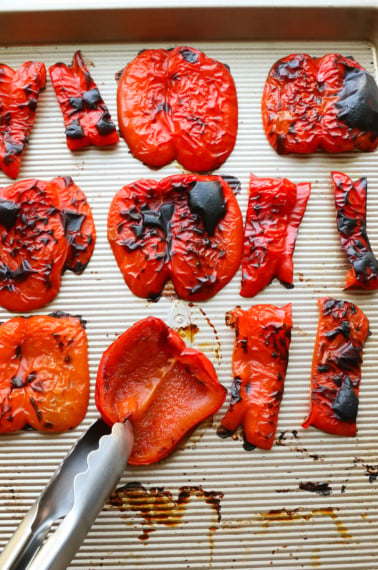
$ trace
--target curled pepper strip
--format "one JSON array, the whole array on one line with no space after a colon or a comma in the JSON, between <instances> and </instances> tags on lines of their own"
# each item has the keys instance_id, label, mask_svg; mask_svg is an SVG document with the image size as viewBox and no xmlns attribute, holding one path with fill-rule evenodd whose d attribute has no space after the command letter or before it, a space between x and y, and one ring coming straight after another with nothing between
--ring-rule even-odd
<instances>
[{"instance_id":1,"label":"curled pepper strip","mask_svg":"<svg viewBox=\"0 0 378 570\"><path fill-rule=\"evenodd\" d=\"M367 182L365 177L354 182L345 174L338 172L332 172L331 176L334 184L337 220L337 228L339 232L341 246L352 266L347 272L345 289L356 288L361 288L369 290L374 290L378 288L378 261L374 255L367 235L366 224Z\"/></svg>"},{"instance_id":2,"label":"curled pepper strip","mask_svg":"<svg viewBox=\"0 0 378 570\"><path fill-rule=\"evenodd\" d=\"M0 433L7 433L19 430L28 426L43 432L60 432L75 428L82 420L86 414L89 397L89 375L87 341L84 322L79 318L63 313L57 313L46 316L15 317L0 325Z\"/></svg>"},{"instance_id":3,"label":"curled pepper strip","mask_svg":"<svg viewBox=\"0 0 378 570\"><path fill-rule=\"evenodd\" d=\"M176 159L185 169L195 172L207 172L219 167L229 156L235 144L238 124L238 108L235 84L228 68L223 64L207 56L202 52L190 47L180 46L171 50L157 49L144 50L126 66L119 76L117 98L119 128L133 155L147 165L160 168Z\"/></svg>"},{"instance_id":4,"label":"curled pepper strip","mask_svg":"<svg viewBox=\"0 0 378 570\"><path fill-rule=\"evenodd\" d=\"M277 428L278 416L283 393L289 354L292 324L292 314L291 303L280 308L270 305L256 305L245 311L239 307L226 314L226 324L235 329L235 340L232 361L233 382L229 408L222 420L217 433L221 437L229 437L242 425L245 450L257 447L271 450Z\"/></svg>"},{"instance_id":5,"label":"curled pepper strip","mask_svg":"<svg viewBox=\"0 0 378 570\"><path fill-rule=\"evenodd\" d=\"M300 224L304 215L311 190L311 183L301 183L297 185L286 179L278 178L261 178L251 175L249 189L249 198L244 233L244 243L241 267L242 271L241 289L240 294L245 297L252 297L264 288L276 277L287 287L293 286L293 254Z\"/></svg>"},{"instance_id":6,"label":"curled pepper strip","mask_svg":"<svg viewBox=\"0 0 378 570\"><path fill-rule=\"evenodd\" d=\"M318 300L320 313L318 328L314 350L311 375L311 398L309 415L303 424L305 428L312 426L331 434L345 436L355 436L357 432L356 422L358 410L363 346L369 334L369 322L365 314L355 305L347 301L337 300L327 297Z\"/></svg>"},{"instance_id":7,"label":"curled pepper strip","mask_svg":"<svg viewBox=\"0 0 378 570\"><path fill-rule=\"evenodd\" d=\"M134 429L134 445L128 462L135 465L148 464L158 461L169 454L186 433L202 421L216 412L224 402L226 391L219 382L213 366L204 354L192 348L187 348L179 335L158 318L149 317L136 323L116 339L104 353L99 366L95 393L96 405L104 420L110 425L130 419Z\"/></svg>"},{"instance_id":8,"label":"curled pepper strip","mask_svg":"<svg viewBox=\"0 0 378 570\"><path fill-rule=\"evenodd\" d=\"M373 151L378 145L378 88L373 77L355 59L336 54L328 54L320 58L313 58L306 54L291 54L279 60L272 66L265 84L262 101L262 113L265 132L270 144L279 154L296 153L311 153L320 148L331 153L349 152L354 150Z\"/></svg>"},{"instance_id":9,"label":"curled pepper strip","mask_svg":"<svg viewBox=\"0 0 378 570\"><path fill-rule=\"evenodd\" d=\"M76 51L71 66L59 62L49 68L51 78L63 115L67 145L70 150L76 150L90 145L101 146L111 145L119 142L119 136L111 119L109 111L102 98L99 90L83 60L81 52Z\"/></svg>"},{"instance_id":10,"label":"curled pepper strip","mask_svg":"<svg viewBox=\"0 0 378 570\"><path fill-rule=\"evenodd\" d=\"M43 63L28 61L16 71L4 64L0 64L0 168L7 176L13 179L17 178L23 153L28 142L33 125L40 91L45 87L46 79L46 69Z\"/></svg>"}]
</instances>

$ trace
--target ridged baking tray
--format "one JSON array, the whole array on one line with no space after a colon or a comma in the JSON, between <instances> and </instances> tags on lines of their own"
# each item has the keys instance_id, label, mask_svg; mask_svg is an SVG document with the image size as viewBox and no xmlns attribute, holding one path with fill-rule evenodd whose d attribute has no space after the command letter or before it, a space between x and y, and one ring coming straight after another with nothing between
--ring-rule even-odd
<instances>
[{"instance_id":1,"label":"ridged baking tray","mask_svg":"<svg viewBox=\"0 0 378 570\"><path fill-rule=\"evenodd\" d=\"M223 384L230 392L233 331L225 326L225 312L239 304L246 308L254 303L293 304L293 330L288 370L275 443L271 451L244 451L241 438L222 440L215 433L229 400L213 419L204 423L165 460L155 466L127 468L116 492L99 516L70 568L111 570L152 569L293 569L378 569L378 332L377 293L342 291L348 266L339 245L330 170L341 170L353 178L368 176L368 233L373 247L378 251L378 153L299 156L278 156L270 147L264 135L260 111L261 94L268 70L278 58L293 52L306 52L318 57L331 51L353 56L373 74L377 73L375 46L367 40L287 41L202 41L188 37L181 41L49 44L0 47L0 60L15 68L28 59L43 61L48 66L58 61L70 62L74 51L80 48L112 116L116 120L116 74L143 48L188 44L229 65L238 89L240 116L237 143L231 156L218 172L238 177L242 188L238 199L244 215L246 207L250 172L262 176L285 176L296 182L311 181L312 192L297 242L294 258L294 289L288 291L275 281L251 301L239 297L240 271L223 291L207 302L190 304L177 300L169 286L157 304L133 297L124 283L106 239L106 218L113 194L124 185L142 177L159 178L183 171L177 162L154 172L133 158L123 140L115 148L86 150L70 153L66 146L61 113L50 81L40 97L34 128L23 161L19 179L71 176L86 194L93 210L98 236L94 256L83 275L65 274L57 300L35 313L44 314L59 310L81 315L87 321L92 389L90 404L85 420L74 432L58 435L45 435L28 431L0 437L0 546L4 545L78 435L97 417L93 392L98 363L105 348L130 325L144 316L156 315L181 331L187 343L208 354ZM358 303L370 320L371 332L364 351L357 438L337 438L313 429L300 428L308 410L311 361L318 319L317 299L326 295ZM14 315L0 309L1 322ZM0 172L0 185L12 182Z\"/></svg>"}]
</instances>

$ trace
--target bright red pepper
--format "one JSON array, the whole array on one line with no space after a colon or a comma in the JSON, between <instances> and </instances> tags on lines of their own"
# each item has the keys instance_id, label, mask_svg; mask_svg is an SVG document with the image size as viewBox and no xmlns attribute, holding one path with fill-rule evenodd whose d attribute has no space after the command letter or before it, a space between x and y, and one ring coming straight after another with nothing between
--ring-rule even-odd
<instances>
[{"instance_id":1,"label":"bright red pepper","mask_svg":"<svg viewBox=\"0 0 378 570\"><path fill-rule=\"evenodd\" d=\"M310 183L301 183L297 185L284 178L261 178L251 175L249 189L249 198L244 233L244 243L242 259L242 268L241 295L245 297L252 297L264 288L276 277L287 287L293 286L293 254L297 236L310 194L311 188Z\"/></svg>"},{"instance_id":2,"label":"bright red pepper","mask_svg":"<svg viewBox=\"0 0 378 570\"><path fill-rule=\"evenodd\" d=\"M358 288L373 290L378 288L378 261L375 257L369 242L366 226L367 179L362 178L354 182L345 174L338 172L332 172L331 176L334 184L337 220L337 226L339 233L341 246L352 266L347 273L345 289Z\"/></svg>"},{"instance_id":3,"label":"bright red pepper","mask_svg":"<svg viewBox=\"0 0 378 570\"><path fill-rule=\"evenodd\" d=\"M38 99L40 90L45 87L46 79L46 69L43 63L27 61L16 71L6 65L0 63L0 169L8 176L13 179L17 178L23 153L29 139L34 122Z\"/></svg>"},{"instance_id":4,"label":"bright red pepper","mask_svg":"<svg viewBox=\"0 0 378 570\"><path fill-rule=\"evenodd\" d=\"M71 151L92 145L99 146L112 145L120 140L115 126L111 119L109 111L102 98L99 90L83 60L81 52L77 50L74 54L72 64L57 63L49 68L51 78L63 115L67 145Z\"/></svg>"},{"instance_id":5,"label":"bright red pepper","mask_svg":"<svg viewBox=\"0 0 378 570\"><path fill-rule=\"evenodd\" d=\"M207 56L199 50L189 47L180 46L171 50L159 49L144 50L122 70L119 80L117 99L119 128L133 155L148 166L161 167L176 159L185 169L195 172L207 172L219 167L228 157L232 151L235 143L238 123L238 110L236 88L229 69L223 64Z\"/></svg>"},{"instance_id":6,"label":"bright red pepper","mask_svg":"<svg viewBox=\"0 0 378 570\"><path fill-rule=\"evenodd\" d=\"M240 265L242 246L243 222L237 200L228 184L221 177L186 174L167 177L159 182L152 180L141 180L123 187L115 196L110 207L108 219L108 238L126 283L136 296L157 300L167 280L171 279L177 294L180 298L192 301L206 300L214 295L228 283Z\"/></svg>"},{"instance_id":7,"label":"bright red pepper","mask_svg":"<svg viewBox=\"0 0 378 570\"><path fill-rule=\"evenodd\" d=\"M356 150L371 151L378 147L378 88L373 77L358 63L352 58L344 57L339 54L329 54L319 58L313 58L305 54L292 54L277 61L270 70L265 86L262 101L262 111L264 128L269 142L279 154L294 153L311 153L320 148L331 153L336 153Z\"/></svg>"},{"instance_id":8,"label":"bright red pepper","mask_svg":"<svg viewBox=\"0 0 378 570\"><path fill-rule=\"evenodd\" d=\"M15 317L0 325L0 433L13 432L29 426L42 432L60 432L75 428L82 420L86 414L89 397L89 373L86 335L83 320L60 312L47 316Z\"/></svg>"},{"instance_id":9,"label":"bright red pepper","mask_svg":"<svg viewBox=\"0 0 378 570\"><path fill-rule=\"evenodd\" d=\"M365 314L355 305L347 301L333 299L325 297L318 300L320 315L313 357L311 377L311 398L309 415L303 424L305 428L312 426L334 435L353 436L357 433L356 421L358 410L363 346L369 334L369 322Z\"/></svg>"},{"instance_id":10,"label":"bright red pepper","mask_svg":"<svg viewBox=\"0 0 378 570\"><path fill-rule=\"evenodd\" d=\"M204 354L192 348L187 348L179 335L158 318L148 317L136 323L119 337L105 352L100 363L97 376L95 397L97 406L104 420L110 425L130 419L133 425L135 440L129 463L135 465L153 463L168 455L187 432L199 423L216 412L224 402L226 391L219 382L213 366Z\"/></svg>"},{"instance_id":11,"label":"bright red pepper","mask_svg":"<svg viewBox=\"0 0 378 570\"><path fill-rule=\"evenodd\" d=\"M256 305L246 310L238 307L226 315L226 323L235 329L235 339L232 362L233 383L229 408L222 420L217 434L221 437L230 437L241 425L244 433L244 447L248 450L255 447L270 449L273 444L276 431L280 406L284 390L284 384L288 362L292 323L292 314L291 303L280 308L270 305Z\"/></svg>"},{"instance_id":12,"label":"bright red pepper","mask_svg":"<svg viewBox=\"0 0 378 570\"><path fill-rule=\"evenodd\" d=\"M82 273L92 254L95 242L95 228L91 211L84 194L73 182L71 178L66 178L56 178L49 182L34 179L17 182L10 186L0 189L0 305L11 311L27 311L41 307L53 300L59 291L63 271L68 268L76 273Z\"/></svg>"}]
</instances>

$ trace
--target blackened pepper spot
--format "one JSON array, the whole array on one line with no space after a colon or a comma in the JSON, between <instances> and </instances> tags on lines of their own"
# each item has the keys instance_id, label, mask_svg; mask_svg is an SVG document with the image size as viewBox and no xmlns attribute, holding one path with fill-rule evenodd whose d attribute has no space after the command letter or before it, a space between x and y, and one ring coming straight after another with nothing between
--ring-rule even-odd
<instances>
[{"instance_id":1,"label":"blackened pepper spot","mask_svg":"<svg viewBox=\"0 0 378 570\"><path fill-rule=\"evenodd\" d=\"M143 222L144 226L150 226L159 228L163 231L166 236L168 235L168 229L169 223L174 211L174 205L169 203L161 205L160 209L157 211L149 209L142 209Z\"/></svg>"},{"instance_id":2,"label":"blackened pepper spot","mask_svg":"<svg viewBox=\"0 0 378 570\"><path fill-rule=\"evenodd\" d=\"M197 182L189 192L188 195L188 204L191 212L199 215L203 223L205 230L209 236L213 236L216 228L221 219L223 219L226 213L226 207L222 185L219 181L213 180L214 181L201 182Z\"/></svg>"},{"instance_id":3,"label":"blackened pepper spot","mask_svg":"<svg viewBox=\"0 0 378 570\"><path fill-rule=\"evenodd\" d=\"M64 231L68 239L70 240L70 234L74 234L79 232L83 223L85 219L85 215L71 210L63 209L62 212L63 219Z\"/></svg>"},{"instance_id":4,"label":"blackened pepper spot","mask_svg":"<svg viewBox=\"0 0 378 570\"><path fill-rule=\"evenodd\" d=\"M83 93L82 96L83 101L87 109L96 109L98 105L102 100L100 93L98 89L99 88L93 88Z\"/></svg>"},{"instance_id":5,"label":"blackened pepper spot","mask_svg":"<svg viewBox=\"0 0 378 570\"><path fill-rule=\"evenodd\" d=\"M68 102L71 107L72 107L73 111L73 113L76 112L83 110L84 107L83 102L83 98L81 97L71 97Z\"/></svg>"},{"instance_id":6,"label":"blackened pepper spot","mask_svg":"<svg viewBox=\"0 0 378 570\"><path fill-rule=\"evenodd\" d=\"M12 228L16 221L20 210L20 206L13 201L0 198L0 223L8 232Z\"/></svg>"},{"instance_id":7,"label":"blackened pepper spot","mask_svg":"<svg viewBox=\"0 0 378 570\"><path fill-rule=\"evenodd\" d=\"M345 215L340 209L337 213L337 230L345 236L348 237L352 236L356 227L358 223L358 220L354 218L350 218Z\"/></svg>"},{"instance_id":8,"label":"blackened pepper spot","mask_svg":"<svg viewBox=\"0 0 378 570\"><path fill-rule=\"evenodd\" d=\"M346 66L343 89L338 93L338 100L335 105L338 110L338 119L343 121L350 127L359 129L363 131L369 131L378 136L378 88L372 75L363 70Z\"/></svg>"},{"instance_id":9,"label":"blackened pepper spot","mask_svg":"<svg viewBox=\"0 0 378 570\"><path fill-rule=\"evenodd\" d=\"M77 119L76 119L70 123L66 128L65 133L68 138L75 139L79 139L83 137L84 137L84 132L82 127Z\"/></svg>"},{"instance_id":10,"label":"blackened pepper spot","mask_svg":"<svg viewBox=\"0 0 378 570\"><path fill-rule=\"evenodd\" d=\"M354 370L359 367L362 361L361 349L357 347L350 341L349 341L341 347L335 354L335 362L340 369L344 371L349 370Z\"/></svg>"},{"instance_id":11,"label":"blackened pepper spot","mask_svg":"<svg viewBox=\"0 0 378 570\"><path fill-rule=\"evenodd\" d=\"M346 321L341 321L341 322L338 327L335 328L326 332L325 334L326 338L330 340L333 340L338 336L336 335L340 334L345 337L344 338L348 339L350 336L351 330L349 321L345 320Z\"/></svg>"},{"instance_id":12,"label":"blackened pepper spot","mask_svg":"<svg viewBox=\"0 0 378 570\"><path fill-rule=\"evenodd\" d=\"M240 377L235 377L232 384L231 391L231 396L230 405L232 406L236 404L242 400L242 398L240 394L240 390L242 381Z\"/></svg>"},{"instance_id":13,"label":"blackened pepper spot","mask_svg":"<svg viewBox=\"0 0 378 570\"><path fill-rule=\"evenodd\" d=\"M195 63L197 62L199 58L199 54L189 48L183 48L180 52L181 54L188 63Z\"/></svg>"},{"instance_id":14,"label":"blackened pepper spot","mask_svg":"<svg viewBox=\"0 0 378 570\"><path fill-rule=\"evenodd\" d=\"M102 115L98 121L96 125L96 128L100 136L106 136L112 133L116 130L116 128L110 117L109 113L105 111Z\"/></svg>"},{"instance_id":15,"label":"blackened pepper spot","mask_svg":"<svg viewBox=\"0 0 378 570\"><path fill-rule=\"evenodd\" d=\"M13 158L14 156L18 156L22 154L24 147L24 145L20 143L16 143L12 141L6 140L4 142L5 151L4 158L4 164L8 166L10 164L13 162Z\"/></svg>"},{"instance_id":16,"label":"blackened pepper spot","mask_svg":"<svg viewBox=\"0 0 378 570\"><path fill-rule=\"evenodd\" d=\"M353 389L352 383L349 376L345 376L344 380L338 391L335 399L331 407L337 419L350 423L354 423L357 417L359 401Z\"/></svg>"}]
</instances>

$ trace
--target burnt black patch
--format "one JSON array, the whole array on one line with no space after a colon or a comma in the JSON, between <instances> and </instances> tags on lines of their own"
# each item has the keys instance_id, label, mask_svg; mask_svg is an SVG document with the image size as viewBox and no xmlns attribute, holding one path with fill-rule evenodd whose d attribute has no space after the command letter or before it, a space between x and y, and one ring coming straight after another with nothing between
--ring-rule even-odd
<instances>
[{"instance_id":1,"label":"burnt black patch","mask_svg":"<svg viewBox=\"0 0 378 570\"><path fill-rule=\"evenodd\" d=\"M181 50L180 51L180 52L183 57L188 63L192 63L193 64L197 62L199 58L199 54L189 48L185 48Z\"/></svg>"},{"instance_id":2,"label":"burnt black patch","mask_svg":"<svg viewBox=\"0 0 378 570\"><path fill-rule=\"evenodd\" d=\"M84 92L82 96L83 102L85 104L86 108L90 110L95 109L97 108L98 104L102 102L102 99L99 91L98 88L94 88Z\"/></svg>"},{"instance_id":3,"label":"burnt black patch","mask_svg":"<svg viewBox=\"0 0 378 570\"><path fill-rule=\"evenodd\" d=\"M336 418L347 423L354 423L357 417L359 401L353 389L352 383L349 376L345 376L342 384L338 391L335 399L331 407Z\"/></svg>"},{"instance_id":4,"label":"burnt black patch","mask_svg":"<svg viewBox=\"0 0 378 570\"><path fill-rule=\"evenodd\" d=\"M373 133L374 135L378 135L378 87L372 75L363 70L353 67L346 66L343 88L338 94L338 100L335 105L338 110L338 119L344 122L350 127Z\"/></svg>"},{"instance_id":5,"label":"burnt black patch","mask_svg":"<svg viewBox=\"0 0 378 570\"><path fill-rule=\"evenodd\" d=\"M85 215L71 210L63 209L62 211L64 230L67 237L70 241L70 235L77 234L80 230L85 219Z\"/></svg>"},{"instance_id":6,"label":"burnt black patch","mask_svg":"<svg viewBox=\"0 0 378 570\"><path fill-rule=\"evenodd\" d=\"M109 113L106 110L102 115L98 121L96 125L96 128L100 136L106 136L112 133L116 130L115 126L110 117Z\"/></svg>"},{"instance_id":7,"label":"burnt black patch","mask_svg":"<svg viewBox=\"0 0 378 570\"><path fill-rule=\"evenodd\" d=\"M213 236L216 228L221 219L223 219L226 213L226 207L223 190L221 183L215 180L211 181L203 182L197 182L189 192L188 195L188 204L191 212L199 215L203 223L205 230L209 236Z\"/></svg>"},{"instance_id":8,"label":"burnt black patch","mask_svg":"<svg viewBox=\"0 0 378 570\"><path fill-rule=\"evenodd\" d=\"M358 225L358 220L354 218L347 217L340 209L337 213L337 228L340 233L347 237L350 237L354 234L355 230Z\"/></svg>"},{"instance_id":9,"label":"burnt black patch","mask_svg":"<svg viewBox=\"0 0 378 570\"><path fill-rule=\"evenodd\" d=\"M8 231L13 227L16 222L20 210L20 206L13 201L0 198L0 224Z\"/></svg>"},{"instance_id":10,"label":"burnt black patch","mask_svg":"<svg viewBox=\"0 0 378 570\"><path fill-rule=\"evenodd\" d=\"M66 127L65 132L66 136L71 139L79 139L83 137L84 137L84 131L82 127L77 119L73 121Z\"/></svg>"},{"instance_id":11,"label":"burnt black patch","mask_svg":"<svg viewBox=\"0 0 378 570\"><path fill-rule=\"evenodd\" d=\"M160 209L156 211L147 208L141 210L143 218L143 226L157 227L163 231L166 237L168 235L169 229L169 223L174 211L174 205L170 203L166 203L161 205Z\"/></svg>"}]
</instances>

